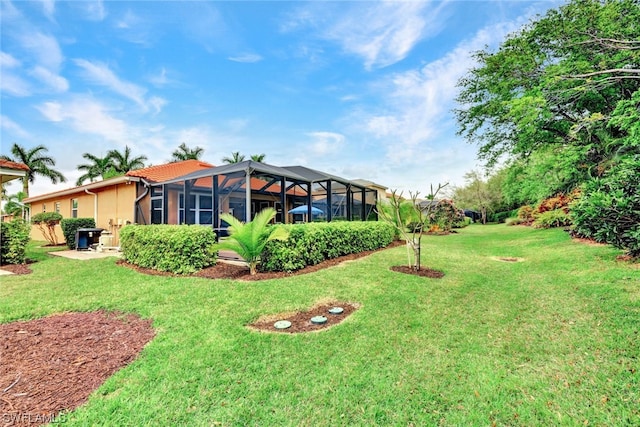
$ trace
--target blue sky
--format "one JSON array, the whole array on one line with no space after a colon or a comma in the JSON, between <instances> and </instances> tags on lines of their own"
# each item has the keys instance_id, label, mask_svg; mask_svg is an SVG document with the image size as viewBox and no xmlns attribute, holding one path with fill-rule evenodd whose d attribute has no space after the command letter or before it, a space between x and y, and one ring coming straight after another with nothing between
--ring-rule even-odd
<instances>
[{"instance_id":1,"label":"blue sky","mask_svg":"<svg viewBox=\"0 0 640 427\"><path fill-rule=\"evenodd\" d=\"M145 154L151 164L165 163L180 143L205 148L203 160L217 165L234 150L247 155L265 153L267 162L276 165L303 165L351 179L366 178L394 189L427 192L430 184L463 185L463 174L476 168L476 148L455 135L456 82L474 64L470 54L484 46L497 47L506 35L559 2L504 1L298 2L75 1L1 1L0 83L1 153L8 154L13 141L28 148L44 143L68 182L55 186L40 177L30 189L32 195L72 187L80 173L76 170L86 152L103 157L109 149L123 150L128 144L136 155ZM12 184L8 193L18 192L18 184Z\"/></svg>"}]
</instances>

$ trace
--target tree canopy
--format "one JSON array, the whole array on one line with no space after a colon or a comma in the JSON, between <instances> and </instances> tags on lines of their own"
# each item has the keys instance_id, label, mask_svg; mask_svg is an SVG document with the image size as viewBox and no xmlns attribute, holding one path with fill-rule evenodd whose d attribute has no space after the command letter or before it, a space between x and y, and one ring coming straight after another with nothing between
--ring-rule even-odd
<instances>
[{"instance_id":1,"label":"tree canopy","mask_svg":"<svg viewBox=\"0 0 640 427\"><path fill-rule=\"evenodd\" d=\"M114 169L119 173L125 173L132 170L139 169L145 167L144 163L147 159L146 155L141 155L136 157L132 157L131 151L130 147L126 146L123 152L116 150L111 150L107 153L107 157L108 157L112 160Z\"/></svg>"},{"instance_id":2,"label":"tree canopy","mask_svg":"<svg viewBox=\"0 0 640 427\"><path fill-rule=\"evenodd\" d=\"M194 160L200 160L204 152L204 148L197 146L194 148L189 148L183 141L178 147L172 154L171 162L175 162L193 159Z\"/></svg>"},{"instance_id":3,"label":"tree canopy","mask_svg":"<svg viewBox=\"0 0 640 427\"><path fill-rule=\"evenodd\" d=\"M458 98L460 108L455 111L459 126L459 134L479 146L479 157L490 167L505 157L518 163L520 168L535 156L553 166L555 176L546 192L567 191L593 177L602 176L624 158L640 149L640 5L637 0L575 0L538 18L507 38L495 53L484 50L476 53L477 66L459 81L460 92Z\"/></svg>"},{"instance_id":4,"label":"tree canopy","mask_svg":"<svg viewBox=\"0 0 640 427\"><path fill-rule=\"evenodd\" d=\"M67 181L63 174L53 168L57 162L51 157L46 155L48 150L43 144L30 149L26 149L15 142L10 150L14 157L3 155L0 158L10 161L26 164L30 169L22 180L23 186L23 192L28 198L29 194L29 184L34 182L36 176L41 176L49 179L54 184Z\"/></svg>"}]
</instances>

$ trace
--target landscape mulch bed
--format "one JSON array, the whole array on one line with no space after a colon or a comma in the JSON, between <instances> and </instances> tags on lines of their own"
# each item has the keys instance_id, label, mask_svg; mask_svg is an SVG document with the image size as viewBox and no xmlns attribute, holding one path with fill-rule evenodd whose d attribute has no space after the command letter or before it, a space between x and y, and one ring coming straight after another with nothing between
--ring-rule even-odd
<instances>
[{"instance_id":1,"label":"landscape mulch bed","mask_svg":"<svg viewBox=\"0 0 640 427\"><path fill-rule=\"evenodd\" d=\"M102 311L86 313L65 313L34 320L0 324L0 353L2 357L0 369L0 422L4 425L34 426L62 420L59 412L72 410L85 402L90 394L115 372L134 360L142 349L155 336L150 320L143 320L136 316Z\"/></svg>"},{"instance_id":2,"label":"landscape mulch bed","mask_svg":"<svg viewBox=\"0 0 640 427\"><path fill-rule=\"evenodd\" d=\"M344 262L360 258L381 250L405 245L404 241L395 241L386 247L381 249L346 255L332 259L326 260L316 265L308 266L304 268L290 273L284 272L259 272L251 277L248 267L220 261L213 266L201 270L191 276L213 279L223 279L260 280L275 279L303 274L307 274L340 264ZM118 264L135 270L139 272L152 275L173 276L178 276L176 274L136 266L119 259Z\"/></svg>"},{"instance_id":3,"label":"landscape mulch bed","mask_svg":"<svg viewBox=\"0 0 640 427\"><path fill-rule=\"evenodd\" d=\"M252 329L267 332L289 333L290 334L323 330L340 323L360 307L355 303L333 301L318 304L305 311L286 313L264 316L248 326ZM285 329L275 329L274 322L285 320L291 322L291 326ZM322 324L313 324L310 319L316 316L324 316L328 320ZM331 314L328 310L334 307L340 307L345 310L339 314Z\"/></svg>"}]
</instances>

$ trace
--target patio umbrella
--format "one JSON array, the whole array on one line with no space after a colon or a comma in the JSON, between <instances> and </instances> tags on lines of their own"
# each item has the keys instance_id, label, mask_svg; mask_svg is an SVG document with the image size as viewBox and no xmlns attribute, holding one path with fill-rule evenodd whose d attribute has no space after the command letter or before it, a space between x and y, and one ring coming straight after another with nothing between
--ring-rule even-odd
<instances>
[{"instance_id":1,"label":"patio umbrella","mask_svg":"<svg viewBox=\"0 0 640 427\"><path fill-rule=\"evenodd\" d=\"M290 214L308 214L308 205L303 205L292 209L287 212ZM312 206L311 209L312 215L321 215L325 213L322 210Z\"/></svg>"}]
</instances>

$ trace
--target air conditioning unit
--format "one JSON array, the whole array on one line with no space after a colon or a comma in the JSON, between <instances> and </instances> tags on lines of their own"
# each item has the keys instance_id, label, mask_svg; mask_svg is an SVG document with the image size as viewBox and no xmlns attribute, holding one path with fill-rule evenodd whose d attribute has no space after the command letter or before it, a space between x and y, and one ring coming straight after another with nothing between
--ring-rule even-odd
<instances>
[{"instance_id":1,"label":"air conditioning unit","mask_svg":"<svg viewBox=\"0 0 640 427\"><path fill-rule=\"evenodd\" d=\"M114 238L113 234L106 232L104 232L100 235L99 240L98 246L97 250L101 252L107 250L116 250L119 248L115 247L114 248L113 242Z\"/></svg>"}]
</instances>

